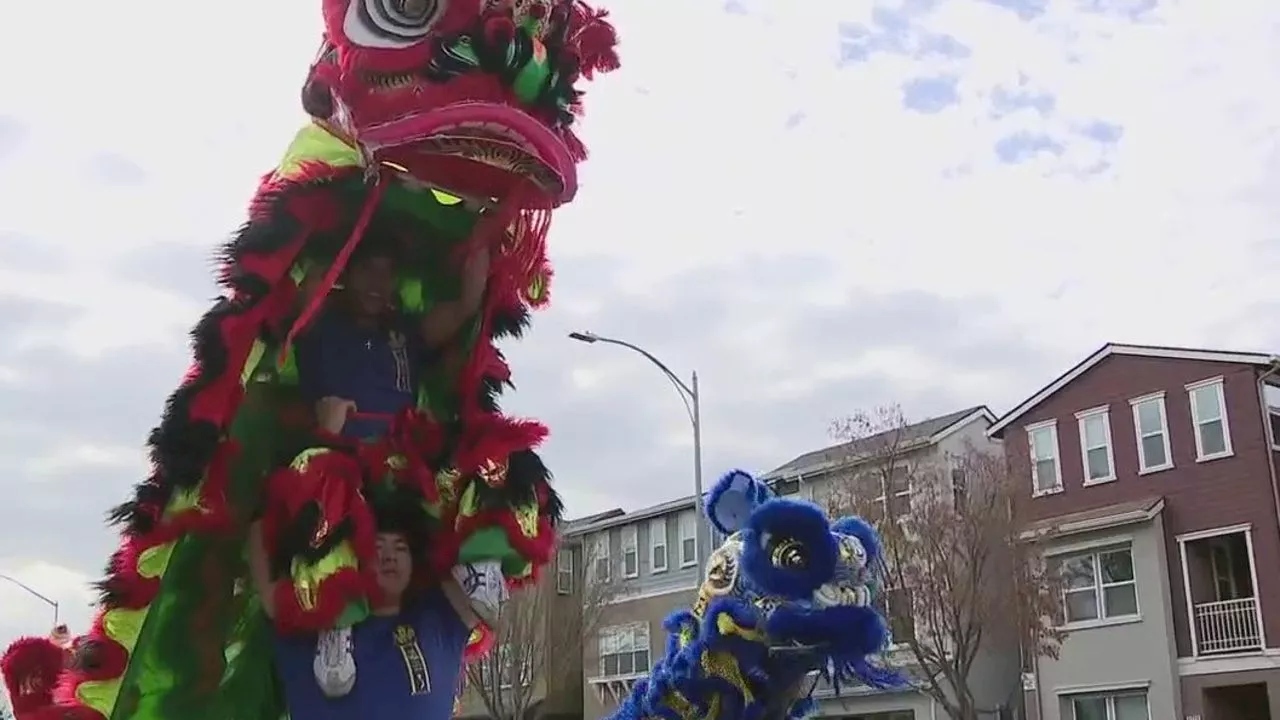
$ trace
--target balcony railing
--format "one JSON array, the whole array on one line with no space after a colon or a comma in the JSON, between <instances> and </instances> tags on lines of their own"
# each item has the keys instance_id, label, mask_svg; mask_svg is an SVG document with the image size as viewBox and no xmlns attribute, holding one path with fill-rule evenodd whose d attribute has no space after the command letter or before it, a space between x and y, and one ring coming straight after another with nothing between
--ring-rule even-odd
<instances>
[{"instance_id":1,"label":"balcony railing","mask_svg":"<svg viewBox=\"0 0 1280 720\"><path fill-rule=\"evenodd\" d=\"M1199 655L1241 652L1261 649L1262 641L1256 597L1196 604L1193 611Z\"/></svg>"}]
</instances>

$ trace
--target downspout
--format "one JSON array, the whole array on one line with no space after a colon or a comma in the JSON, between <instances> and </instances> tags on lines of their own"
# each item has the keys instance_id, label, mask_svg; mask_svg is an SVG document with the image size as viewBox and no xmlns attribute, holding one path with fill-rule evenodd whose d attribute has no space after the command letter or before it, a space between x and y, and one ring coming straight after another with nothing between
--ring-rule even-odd
<instances>
[{"instance_id":1,"label":"downspout","mask_svg":"<svg viewBox=\"0 0 1280 720\"><path fill-rule=\"evenodd\" d=\"M1280 357L1273 357L1267 370L1260 375L1257 382L1258 397L1263 426L1264 434L1267 439L1266 455L1268 464L1275 511L1277 533L1280 534L1280 486L1277 482L1277 472L1275 458L1275 442L1279 439L1272 437L1269 409L1267 403L1265 390L1267 378L1280 373Z\"/></svg>"}]
</instances>

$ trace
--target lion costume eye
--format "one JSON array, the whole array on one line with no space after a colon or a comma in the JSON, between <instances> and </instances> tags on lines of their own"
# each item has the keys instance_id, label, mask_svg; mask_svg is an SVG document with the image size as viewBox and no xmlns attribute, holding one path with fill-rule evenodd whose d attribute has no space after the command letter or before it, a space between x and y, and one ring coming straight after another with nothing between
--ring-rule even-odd
<instances>
[{"instance_id":1,"label":"lion costume eye","mask_svg":"<svg viewBox=\"0 0 1280 720\"><path fill-rule=\"evenodd\" d=\"M355 45L363 47L392 49L412 46L428 35L446 10L449 0L350 0L345 19L343 29L348 40Z\"/></svg>"},{"instance_id":2,"label":"lion costume eye","mask_svg":"<svg viewBox=\"0 0 1280 720\"><path fill-rule=\"evenodd\" d=\"M733 545L723 546L712 553L709 559L704 584L704 592L716 596L724 595L732 592L736 585L738 576L738 559Z\"/></svg>"},{"instance_id":3,"label":"lion costume eye","mask_svg":"<svg viewBox=\"0 0 1280 720\"><path fill-rule=\"evenodd\" d=\"M803 544L797 540L790 538L784 538L775 543L770 552L771 563L778 568L788 570L802 570L808 567L808 554Z\"/></svg>"}]
</instances>

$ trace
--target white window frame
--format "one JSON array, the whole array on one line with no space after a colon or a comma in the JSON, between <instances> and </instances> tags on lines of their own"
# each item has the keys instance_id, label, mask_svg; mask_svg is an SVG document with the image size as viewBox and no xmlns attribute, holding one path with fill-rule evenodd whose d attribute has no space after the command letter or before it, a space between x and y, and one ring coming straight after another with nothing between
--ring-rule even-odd
<instances>
[{"instance_id":1,"label":"white window frame","mask_svg":"<svg viewBox=\"0 0 1280 720\"><path fill-rule=\"evenodd\" d=\"M1169 431L1169 427L1164 390L1146 395L1130 399L1139 463L1139 475L1143 475L1170 469L1174 467ZM1162 426L1163 444L1166 462L1160 465L1152 466L1148 465L1142 441L1144 437L1141 426L1139 410L1140 406L1149 402L1156 402Z\"/></svg>"},{"instance_id":2,"label":"white window frame","mask_svg":"<svg viewBox=\"0 0 1280 720\"><path fill-rule=\"evenodd\" d=\"M610 533L607 529L596 534L592 539L592 547L593 553L591 579L596 582L612 582L612 569L610 553ZM604 568L603 578L600 572L600 567Z\"/></svg>"},{"instance_id":3,"label":"white window frame","mask_svg":"<svg viewBox=\"0 0 1280 720\"><path fill-rule=\"evenodd\" d=\"M639 577L638 532L638 527L635 523L622 527L621 532L621 555L620 562L621 576L626 579L633 579ZM628 559L631 563L632 568L628 569Z\"/></svg>"},{"instance_id":4,"label":"white window frame","mask_svg":"<svg viewBox=\"0 0 1280 720\"><path fill-rule=\"evenodd\" d=\"M1280 408L1274 407L1268 407L1267 412L1267 417L1268 425L1267 430L1270 440L1270 444L1273 450L1280 450L1280 433L1276 433L1274 429L1276 419L1280 418Z\"/></svg>"},{"instance_id":5,"label":"white window frame","mask_svg":"<svg viewBox=\"0 0 1280 720\"><path fill-rule=\"evenodd\" d=\"M698 518L695 510L681 512L678 517L678 534L680 546L680 568L686 568L697 566L698 546ZM691 556L686 556L685 545L688 540L693 540L693 550Z\"/></svg>"},{"instance_id":6,"label":"white window frame","mask_svg":"<svg viewBox=\"0 0 1280 720\"><path fill-rule=\"evenodd\" d=\"M651 573L655 574L668 571L670 561L670 556L667 538L667 520L665 516L651 519L649 523L650 557ZM662 563L658 563L657 551L660 547L663 551Z\"/></svg>"},{"instance_id":7,"label":"white window frame","mask_svg":"<svg viewBox=\"0 0 1280 720\"><path fill-rule=\"evenodd\" d=\"M573 591L574 570L573 553L572 547L561 547L556 553L556 593L562 595L570 595Z\"/></svg>"},{"instance_id":8,"label":"white window frame","mask_svg":"<svg viewBox=\"0 0 1280 720\"><path fill-rule=\"evenodd\" d=\"M1146 689L1134 689L1132 690L1121 690L1106 692L1094 692L1074 694L1066 696L1071 705L1071 720L1078 720L1075 701L1084 699L1100 697L1105 698L1106 704L1106 720L1116 720L1115 700L1120 697L1137 696L1143 697L1147 708L1147 720L1151 720L1149 693Z\"/></svg>"},{"instance_id":9,"label":"white window frame","mask_svg":"<svg viewBox=\"0 0 1280 720\"><path fill-rule=\"evenodd\" d=\"M1109 414L1109 405L1105 405L1078 412L1074 415L1077 419L1082 463L1083 486L1089 486L1107 483L1115 480L1117 476L1116 471L1114 452L1114 445ZM1096 418L1101 418L1104 432L1105 444L1109 466L1109 473L1105 476L1097 478L1089 478L1089 463L1088 454L1091 449L1097 449L1102 446L1090 448L1088 444L1086 429L1087 422Z\"/></svg>"},{"instance_id":10,"label":"white window frame","mask_svg":"<svg viewBox=\"0 0 1280 720\"><path fill-rule=\"evenodd\" d=\"M1064 488L1061 463L1061 450L1057 428L1057 419L1052 419L1025 426L1028 444L1028 456L1031 466L1032 496L1037 497L1060 493ZM1050 434L1054 453L1054 463L1056 484L1052 487L1040 489L1037 468L1038 460L1035 455L1034 435L1039 432L1047 430Z\"/></svg>"},{"instance_id":11,"label":"white window frame","mask_svg":"<svg viewBox=\"0 0 1280 720\"><path fill-rule=\"evenodd\" d=\"M1233 456L1233 446L1229 422L1229 415L1225 396L1224 379L1221 375L1185 385L1191 410L1191 417L1196 446L1196 462L1205 462ZM1224 441L1224 451L1207 455L1203 449L1203 442L1201 425L1206 421L1201 420L1196 400L1196 392L1201 390L1213 388L1216 392Z\"/></svg>"},{"instance_id":12,"label":"white window frame","mask_svg":"<svg viewBox=\"0 0 1280 720\"><path fill-rule=\"evenodd\" d=\"M650 674L654 663L650 626L648 622L632 622L601 628L597 634L599 678L622 678ZM642 648L647 650L647 667L642 670L612 675L607 674L605 668L605 660L608 655L621 654L623 650L621 646L613 653L604 653L606 638L626 639L626 653L636 653Z\"/></svg>"},{"instance_id":13,"label":"white window frame","mask_svg":"<svg viewBox=\"0 0 1280 720\"><path fill-rule=\"evenodd\" d=\"M1132 541L1128 540L1122 542L1084 547L1066 548L1051 553L1050 557L1060 565L1070 559L1087 556L1091 557L1094 575L1092 588L1095 598L1098 618L1072 621L1067 617L1067 595L1073 592L1085 592L1086 588L1068 590L1064 585L1060 589L1062 608L1061 628L1084 628L1140 621L1142 615L1140 594L1137 585L1137 566ZM1115 553L1121 551L1128 552L1134 577L1128 581L1105 583L1102 578L1101 555ZM1135 613L1120 615L1110 615L1106 613L1105 589L1119 586L1130 585L1134 587Z\"/></svg>"}]
</instances>

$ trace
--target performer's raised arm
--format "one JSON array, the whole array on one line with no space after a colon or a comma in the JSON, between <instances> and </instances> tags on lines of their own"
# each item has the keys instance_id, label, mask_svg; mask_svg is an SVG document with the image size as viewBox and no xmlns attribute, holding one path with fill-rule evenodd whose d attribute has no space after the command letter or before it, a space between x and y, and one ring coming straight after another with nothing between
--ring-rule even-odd
<instances>
[{"instance_id":1,"label":"performer's raised arm","mask_svg":"<svg viewBox=\"0 0 1280 720\"><path fill-rule=\"evenodd\" d=\"M422 316L420 323L421 337L428 348L438 348L454 338L465 323L479 311L484 296L490 268L490 250L483 246L468 257L462 269L461 290L457 299L438 303Z\"/></svg>"}]
</instances>

